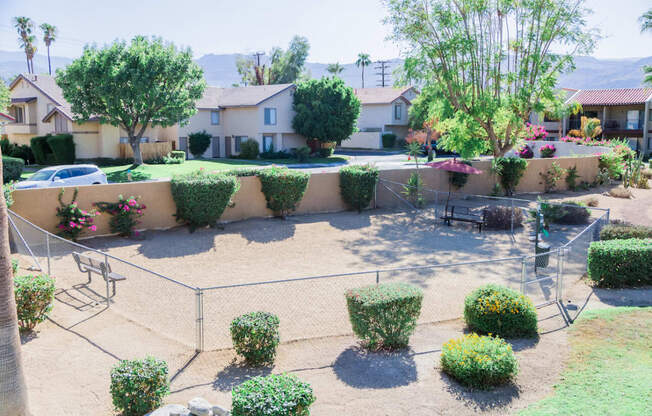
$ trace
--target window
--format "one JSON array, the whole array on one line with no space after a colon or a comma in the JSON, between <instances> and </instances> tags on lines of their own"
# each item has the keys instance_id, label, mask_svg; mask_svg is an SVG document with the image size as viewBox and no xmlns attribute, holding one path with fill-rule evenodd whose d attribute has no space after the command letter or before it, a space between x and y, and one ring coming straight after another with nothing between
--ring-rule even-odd
<instances>
[{"instance_id":1,"label":"window","mask_svg":"<svg viewBox=\"0 0 652 416\"><path fill-rule=\"evenodd\" d=\"M83 176L87 174L88 174L85 169L86 168L71 168L70 171L70 177L76 177Z\"/></svg>"},{"instance_id":2,"label":"window","mask_svg":"<svg viewBox=\"0 0 652 416\"><path fill-rule=\"evenodd\" d=\"M220 115L219 111L211 111L211 125L219 125L220 123Z\"/></svg>"},{"instance_id":3,"label":"window","mask_svg":"<svg viewBox=\"0 0 652 416\"><path fill-rule=\"evenodd\" d=\"M402 116L402 108L401 104L395 104L394 107L394 116L395 120L401 120Z\"/></svg>"},{"instance_id":4,"label":"window","mask_svg":"<svg viewBox=\"0 0 652 416\"><path fill-rule=\"evenodd\" d=\"M240 152L241 143L248 138L246 137L248 136L235 136L235 152L238 153Z\"/></svg>"},{"instance_id":5,"label":"window","mask_svg":"<svg viewBox=\"0 0 652 416\"><path fill-rule=\"evenodd\" d=\"M271 135L263 135L263 152L269 152L273 151L273 136Z\"/></svg>"},{"instance_id":6,"label":"window","mask_svg":"<svg viewBox=\"0 0 652 416\"><path fill-rule=\"evenodd\" d=\"M69 169L62 169L55 174L54 179L55 180L71 178L71 173Z\"/></svg>"},{"instance_id":7,"label":"window","mask_svg":"<svg viewBox=\"0 0 652 416\"><path fill-rule=\"evenodd\" d=\"M264 111L264 124L267 125L276 125L277 118L276 115L276 108L265 108Z\"/></svg>"},{"instance_id":8,"label":"window","mask_svg":"<svg viewBox=\"0 0 652 416\"><path fill-rule=\"evenodd\" d=\"M18 123L24 123L24 115L23 108L21 107L15 107L15 122Z\"/></svg>"}]
</instances>

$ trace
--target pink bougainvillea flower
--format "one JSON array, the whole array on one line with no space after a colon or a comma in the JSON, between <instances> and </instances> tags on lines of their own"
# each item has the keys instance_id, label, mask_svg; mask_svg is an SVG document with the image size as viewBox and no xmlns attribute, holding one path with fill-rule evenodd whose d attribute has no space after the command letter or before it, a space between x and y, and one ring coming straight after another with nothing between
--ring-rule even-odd
<instances>
[{"instance_id":1,"label":"pink bougainvillea flower","mask_svg":"<svg viewBox=\"0 0 652 416\"><path fill-rule=\"evenodd\" d=\"M97 227L94 225L92 225L88 228L92 231L96 231Z\"/></svg>"},{"instance_id":2,"label":"pink bougainvillea flower","mask_svg":"<svg viewBox=\"0 0 652 416\"><path fill-rule=\"evenodd\" d=\"M129 202L129 205L132 206L136 205L137 201L135 199L131 199Z\"/></svg>"}]
</instances>

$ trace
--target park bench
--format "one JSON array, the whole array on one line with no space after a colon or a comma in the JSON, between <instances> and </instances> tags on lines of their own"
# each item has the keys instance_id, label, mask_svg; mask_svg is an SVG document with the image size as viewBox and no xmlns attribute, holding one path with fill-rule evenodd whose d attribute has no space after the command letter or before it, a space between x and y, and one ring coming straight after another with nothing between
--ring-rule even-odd
<instances>
[{"instance_id":1,"label":"park bench","mask_svg":"<svg viewBox=\"0 0 652 416\"><path fill-rule=\"evenodd\" d=\"M109 291L108 284L112 283L112 296L115 296L116 290L116 281L126 280L126 277L113 272L112 271L108 261L99 260L99 259L75 252L73 252L72 255L79 269L83 273L88 273L88 280L87 284L90 284L92 280L92 274L101 275L107 284L107 302L109 298Z\"/></svg>"},{"instance_id":2,"label":"park bench","mask_svg":"<svg viewBox=\"0 0 652 416\"><path fill-rule=\"evenodd\" d=\"M470 223L478 227L478 231L482 233L482 227L486 221L486 212L484 209L480 212L475 211L468 207L452 206L446 206L445 213L441 218L449 227L452 221L457 221Z\"/></svg>"}]
</instances>

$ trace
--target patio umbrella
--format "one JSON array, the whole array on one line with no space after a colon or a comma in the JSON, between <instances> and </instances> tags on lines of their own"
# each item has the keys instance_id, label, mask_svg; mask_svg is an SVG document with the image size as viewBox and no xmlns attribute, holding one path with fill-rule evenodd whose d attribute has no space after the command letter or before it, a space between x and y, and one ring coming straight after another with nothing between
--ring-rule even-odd
<instances>
[{"instance_id":1,"label":"patio umbrella","mask_svg":"<svg viewBox=\"0 0 652 416\"><path fill-rule=\"evenodd\" d=\"M453 158L444 161L438 162L429 162L424 165L426 165L436 169L445 170L449 172L457 172L467 174L480 174L484 171L475 168ZM448 197L446 203L446 213L451 194L451 182L449 179L449 190Z\"/></svg>"}]
</instances>

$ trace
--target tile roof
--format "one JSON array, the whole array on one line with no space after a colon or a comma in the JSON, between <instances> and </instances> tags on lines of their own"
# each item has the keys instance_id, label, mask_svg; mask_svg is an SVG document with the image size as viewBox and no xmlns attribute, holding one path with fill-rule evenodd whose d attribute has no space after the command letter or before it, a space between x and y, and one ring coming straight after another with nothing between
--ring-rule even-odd
<instances>
[{"instance_id":1,"label":"tile roof","mask_svg":"<svg viewBox=\"0 0 652 416\"><path fill-rule=\"evenodd\" d=\"M401 96L412 87L403 88L379 87L374 88L359 88L355 89L355 94L363 105L366 104L387 104L391 103L397 99L402 97L406 101L409 103L408 99Z\"/></svg>"},{"instance_id":2,"label":"tile roof","mask_svg":"<svg viewBox=\"0 0 652 416\"><path fill-rule=\"evenodd\" d=\"M212 87L207 87L202 98L197 103L197 108L242 107L255 106L295 85L293 84L276 84L274 85L250 86L226 88Z\"/></svg>"},{"instance_id":3,"label":"tile roof","mask_svg":"<svg viewBox=\"0 0 652 416\"><path fill-rule=\"evenodd\" d=\"M568 99L567 102L577 102L583 105L626 105L643 104L652 98L652 88L626 88L622 89L606 89L584 90L579 90Z\"/></svg>"}]
</instances>

